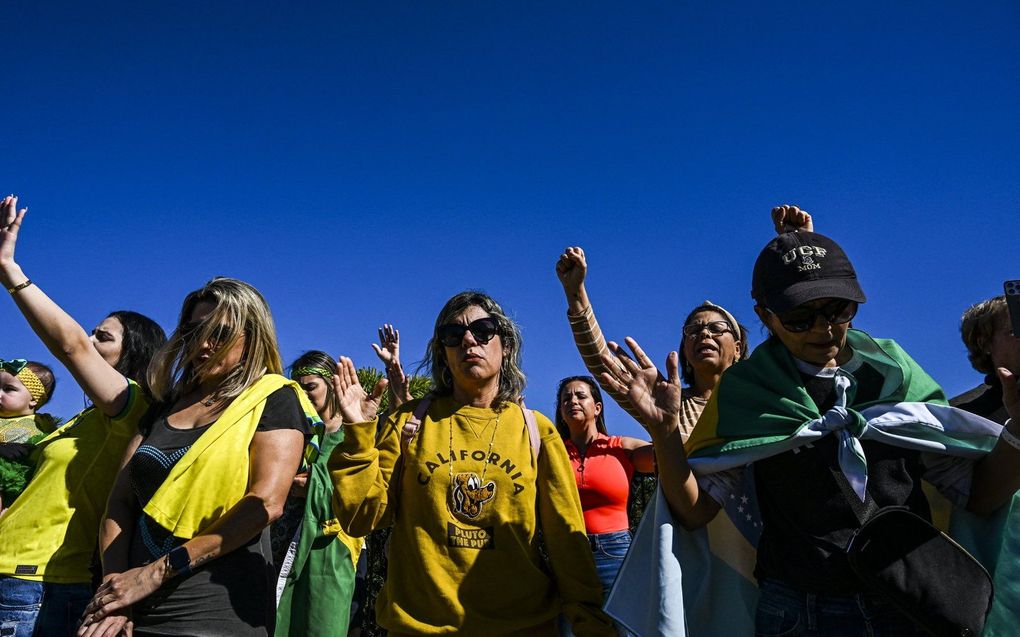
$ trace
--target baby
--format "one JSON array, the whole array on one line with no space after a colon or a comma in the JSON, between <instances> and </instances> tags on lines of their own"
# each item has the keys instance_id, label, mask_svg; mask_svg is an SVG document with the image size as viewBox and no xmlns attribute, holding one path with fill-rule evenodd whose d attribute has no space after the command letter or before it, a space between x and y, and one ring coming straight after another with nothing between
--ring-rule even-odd
<instances>
[{"instance_id":1,"label":"baby","mask_svg":"<svg viewBox=\"0 0 1020 637\"><path fill-rule=\"evenodd\" d=\"M51 398L55 385L55 378L51 369L41 363L19 359L7 361L0 358L0 512L25 488L29 473L34 463L29 458L33 445L55 429L55 421L50 415L36 412Z\"/></svg>"}]
</instances>

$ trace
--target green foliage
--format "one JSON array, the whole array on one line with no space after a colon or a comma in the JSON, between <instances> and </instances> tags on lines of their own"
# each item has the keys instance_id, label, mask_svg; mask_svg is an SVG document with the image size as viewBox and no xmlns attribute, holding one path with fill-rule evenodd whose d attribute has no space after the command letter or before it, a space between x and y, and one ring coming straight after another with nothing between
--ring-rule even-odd
<instances>
[{"instance_id":1,"label":"green foliage","mask_svg":"<svg viewBox=\"0 0 1020 637\"><path fill-rule=\"evenodd\" d=\"M357 370L357 375L360 383L367 393L371 393L379 381L385 377L385 373L378 369L370 367L362 367ZM409 389L413 398L421 398L431 391L432 387L432 383L429 377L417 375L411 375L409 378ZM388 391L383 395L380 407L380 413L385 413L388 409L390 397Z\"/></svg>"},{"instance_id":2,"label":"green foliage","mask_svg":"<svg viewBox=\"0 0 1020 637\"><path fill-rule=\"evenodd\" d=\"M635 473L631 483L628 511L631 534L635 533L641 519L646 508L655 496L657 485L657 477L653 474L647 474Z\"/></svg>"},{"instance_id":3,"label":"green foliage","mask_svg":"<svg viewBox=\"0 0 1020 637\"><path fill-rule=\"evenodd\" d=\"M35 452L21 459L15 460L0 459L0 498L3 508L9 507L13 501L26 487L31 478L35 468ZM47 436L43 434L37 434L25 442L30 445L34 445Z\"/></svg>"}]
</instances>

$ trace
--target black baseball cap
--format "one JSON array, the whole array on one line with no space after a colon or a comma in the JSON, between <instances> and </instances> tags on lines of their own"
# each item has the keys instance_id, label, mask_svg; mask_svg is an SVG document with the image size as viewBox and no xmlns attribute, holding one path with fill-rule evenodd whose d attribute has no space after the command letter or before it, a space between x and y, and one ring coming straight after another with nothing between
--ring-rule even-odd
<instances>
[{"instance_id":1,"label":"black baseball cap","mask_svg":"<svg viewBox=\"0 0 1020 637\"><path fill-rule=\"evenodd\" d=\"M866 298L858 282L856 272L844 251L835 241L821 234L810 232L788 232L779 235L770 241L760 253L754 265L752 284L752 296L756 302L774 312L785 312L804 303L821 298L848 299L862 304Z\"/></svg>"}]
</instances>

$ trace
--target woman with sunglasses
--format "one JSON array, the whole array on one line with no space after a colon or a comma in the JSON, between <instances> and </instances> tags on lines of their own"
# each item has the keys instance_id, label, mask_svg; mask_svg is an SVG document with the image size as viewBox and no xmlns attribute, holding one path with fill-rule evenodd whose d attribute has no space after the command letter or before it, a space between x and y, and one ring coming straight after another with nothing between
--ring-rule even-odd
<instances>
[{"instance_id":1,"label":"woman with sunglasses","mask_svg":"<svg viewBox=\"0 0 1020 637\"><path fill-rule=\"evenodd\" d=\"M147 317L132 311L113 311L89 334L25 275L15 258L15 247L28 209L17 210L17 197L9 196L0 203L0 282L43 343L74 377L91 404L37 443L34 473L25 490L0 517L0 632L18 637L72 634L92 592L92 564L103 510L126 448L150 402L145 371L154 353L167 341L161 326Z\"/></svg>"},{"instance_id":2,"label":"woman with sunglasses","mask_svg":"<svg viewBox=\"0 0 1020 637\"><path fill-rule=\"evenodd\" d=\"M149 377L155 402L128 447L125 463L113 487L99 536L105 579L88 606L79 635L115 635L126 629L131 621L135 635L270 635L273 631L275 593L269 525L281 516L286 497L301 463L307 435L321 429L321 421L298 384L283 377L274 324L266 301L253 286L233 278L215 278L185 298L175 332L150 366Z\"/></svg>"},{"instance_id":3,"label":"woman with sunglasses","mask_svg":"<svg viewBox=\"0 0 1020 637\"><path fill-rule=\"evenodd\" d=\"M899 506L930 520L929 504L920 486L924 478L958 505L989 513L1005 503L1020 486L1020 438L1007 427L998 440L987 421L975 422L947 408L940 387L892 341L875 339L848 325L865 299L854 269L838 243L812 232L787 232L772 240L760 254L754 268L752 292L758 314L771 336L745 361L728 370L682 453L676 456L683 472L669 503L674 516L688 530L703 526L716 515L746 471L753 471L762 523L755 573L761 592L754 625L758 635L820 635L921 634L908 619L855 575L843 551L853 534L878 507ZM668 379L663 381L638 344L628 339L635 359L619 356L624 368L606 375L607 383L632 397L643 415L658 427L675 427L679 385L675 352L667 359ZM1020 394L1010 386L1009 413L1020 416Z\"/></svg>"},{"instance_id":4,"label":"woman with sunglasses","mask_svg":"<svg viewBox=\"0 0 1020 637\"><path fill-rule=\"evenodd\" d=\"M567 454L553 424L541 414L526 411L520 402L526 379L520 368L521 336L517 326L491 297L471 290L452 297L438 315L424 363L436 387L430 397L405 404L385 422L377 442L375 417L385 380L369 396L358 383L353 361L342 357L336 383L347 436L329 460L335 486L334 507L344 528L354 537L391 524L389 575L376 605L378 622L393 635L426 634L556 635L558 613L566 615L578 635L615 634L611 621L600 611L602 591L585 534L582 513ZM544 561L540 549L541 536L549 562Z\"/></svg>"}]
</instances>

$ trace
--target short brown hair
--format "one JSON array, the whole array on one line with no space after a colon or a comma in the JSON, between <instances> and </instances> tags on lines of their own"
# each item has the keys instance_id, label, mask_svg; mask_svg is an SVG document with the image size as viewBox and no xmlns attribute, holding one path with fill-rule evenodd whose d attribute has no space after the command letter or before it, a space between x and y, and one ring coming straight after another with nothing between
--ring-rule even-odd
<instances>
[{"instance_id":1,"label":"short brown hair","mask_svg":"<svg viewBox=\"0 0 1020 637\"><path fill-rule=\"evenodd\" d=\"M34 373L39 379L43 386L45 392L34 409L39 409L50 400L55 390L56 380L55 376L49 367L41 363L34 361L28 361L26 367Z\"/></svg>"},{"instance_id":2,"label":"short brown hair","mask_svg":"<svg viewBox=\"0 0 1020 637\"><path fill-rule=\"evenodd\" d=\"M960 327L962 339L968 351L968 359L975 370L984 374L990 374L994 372L994 367L989 350L996 331L1006 324L1008 320L1007 306L1004 295L1000 295L974 304L963 313Z\"/></svg>"}]
</instances>

